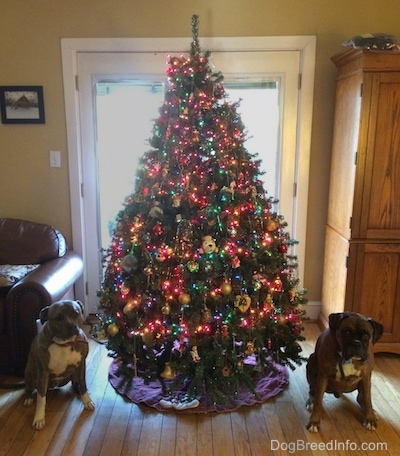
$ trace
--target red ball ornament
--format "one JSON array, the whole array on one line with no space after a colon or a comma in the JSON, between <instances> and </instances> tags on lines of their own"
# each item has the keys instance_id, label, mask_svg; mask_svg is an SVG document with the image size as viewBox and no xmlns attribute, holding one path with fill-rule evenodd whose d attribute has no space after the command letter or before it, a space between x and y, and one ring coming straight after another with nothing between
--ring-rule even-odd
<instances>
[{"instance_id":1,"label":"red ball ornament","mask_svg":"<svg viewBox=\"0 0 400 456\"><path fill-rule=\"evenodd\" d=\"M282 244L278 246L278 251L281 253L287 253L288 247L286 244Z\"/></svg>"},{"instance_id":2,"label":"red ball ornament","mask_svg":"<svg viewBox=\"0 0 400 456\"><path fill-rule=\"evenodd\" d=\"M153 231L157 236L161 236L163 234L164 230L162 225L158 223L159 224L157 224L153 227Z\"/></svg>"},{"instance_id":3,"label":"red ball ornament","mask_svg":"<svg viewBox=\"0 0 400 456\"><path fill-rule=\"evenodd\" d=\"M280 277L278 277L274 280L273 285L273 290L276 292L282 292L283 288L283 285L281 280Z\"/></svg>"}]
</instances>

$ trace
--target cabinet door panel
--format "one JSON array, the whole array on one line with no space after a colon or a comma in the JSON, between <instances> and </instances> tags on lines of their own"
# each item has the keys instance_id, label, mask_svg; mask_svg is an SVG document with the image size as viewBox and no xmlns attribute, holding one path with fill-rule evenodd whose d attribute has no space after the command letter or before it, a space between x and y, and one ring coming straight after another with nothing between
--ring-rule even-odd
<instances>
[{"instance_id":1,"label":"cabinet door panel","mask_svg":"<svg viewBox=\"0 0 400 456\"><path fill-rule=\"evenodd\" d=\"M346 295L346 310L351 310L372 318L382 323L384 327L384 335L379 342L400 342L400 244L375 244L350 244L350 259L348 274L348 283Z\"/></svg>"},{"instance_id":2,"label":"cabinet door panel","mask_svg":"<svg viewBox=\"0 0 400 456\"><path fill-rule=\"evenodd\" d=\"M369 136L367 148L367 161L364 182L364 191L361 218L361 236L370 239L400 239L400 103L400 75L395 73L384 73L375 78L373 89L375 102L371 106L369 125Z\"/></svg>"}]
</instances>

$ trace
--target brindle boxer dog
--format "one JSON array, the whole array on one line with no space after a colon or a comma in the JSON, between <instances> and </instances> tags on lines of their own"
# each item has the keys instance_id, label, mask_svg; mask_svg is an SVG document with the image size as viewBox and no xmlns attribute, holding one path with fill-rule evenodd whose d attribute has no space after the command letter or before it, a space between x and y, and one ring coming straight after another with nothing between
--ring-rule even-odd
<instances>
[{"instance_id":1,"label":"brindle boxer dog","mask_svg":"<svg viewBox=\"0 0 400 456\"><path fill-rule=\"evenodd\" d=\"M329 316L329 327L319 337L316 343L315 351L309 358L306 369L309 386L309 398L306 405L311 414L306 428L311 432L319 432L321 415L323 410L323 396L325 392L332 393L337 397L344 393L351 392L358 388L357 400L363 412L363 426L369 430L374 430L377 424L377 417L372 407L371 396L371 376L374 360L372 346L376 343L383 333L383 326L374 320L352 312L334 313Z\"/></svg>"},{"instance_id":2,"label":"brindle boxer dog","mask_svg":"<svg viewBox=\"0 0 400 456\"><path fill-rule=\"evenodd\" d=\"M33 390L37 390L36 410L32 425L34 429L41 430L45 424L45 416L46 396L48 388L65 385L71 380L73 386L80 396L85 409L94 410L95 406L87 392L86 383L85 361L88 353L88 342L84 332L81 327L83 323L83 306L80 301L65 300L54 303L50 306L42 309L39 316L44 324L42 331L36 336L32 343L25 372L25 397L23 405L27 407L33 403Z\"/></svg>"}]
</instances>

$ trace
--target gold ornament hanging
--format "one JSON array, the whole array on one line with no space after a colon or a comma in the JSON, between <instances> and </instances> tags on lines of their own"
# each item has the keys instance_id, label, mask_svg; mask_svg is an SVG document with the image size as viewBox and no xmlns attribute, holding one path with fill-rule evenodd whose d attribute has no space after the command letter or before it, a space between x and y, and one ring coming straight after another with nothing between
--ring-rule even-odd
<instances>
[{"instance_id":1,"label":"gold ornament hanging","mask_svg":"<svg viewBox=\"0 0 400 456\"><path fill-rule=\"evenodd\" d=\"M255 352L254 341L248 341L246 347L245 354L247 355L251 355Z\"/></svg>"},{"instance_id":2,"label":"gold ornament hanging","mask_svg":"<svg viewBox=\"0 0 400 456\"><path fill-rule=\"evenodd\" d=\"M279 224L276 220L272 219L271 219L267 221L266 227L267 231L271 232L276 230L279 226Z\"/></svg>"},{"instance_id":3,"label":"gold ornament hanging","mask_svg":"<svg viewBox=\"0 0 400 456\"><path fill-rule=\"evenodd\" d=\"M171 312L171 308L167 302L162 308L162 314L165 315L169 315Z\"/></svg>"},{"instance_id":4,"label":"gold ornament hanging","mask_svg":"<svg viewBox=\"0 0 400 456\"><path fill-rule=\"evenodd\" d=\"M181 293L178 298L180 304L183 305L188 305L190 303L191 299L190 295L187 293Z\"/></svg>"},{"instance_id":5,"label":"gold ornament hanging","mask_svg":"<svg viewBox=\"0 0 400 456\"><path fill-rule=\"evenodd\" d=\"M232 288L231 284L227 282L223 282L220 288L221 288L221 293L226 296L232 293Z\"/></svg>"},{"instance_id":6,"label":"gold ornament hanging","mask_svg":"<svg viewBox=\"0 0 400 456\"><path fill-rule=\"evenodd\" d=\"M170 362L166 362L165 365L164 371L160 374L161 377L167 379L174 379L176 376L175 372L172 367Z\"/></svg>"},{"instance_id":7,"label":"gold ornament hanging","mask_svg":"<svg viewBox=\"0 0 400 456\"><path fill-rule=\"evenodd\" d=\"M107 331L110 336L114 336L119 333L119 328L114 322L107 327Z\"/></svg>"},{"instance_id":8,"label":"gold ornament hanging","mask_svg":"<svg viewBox=\"0 0 400 456\"><path fill-rule=\"evenodd\" d=\"M251 299L249 295L245 294L241 295L236 296L235 301L235 306L241 313L245 313L250 307L251 303Z\"/></svg>"},{"instance_id":9,"label":"gold ornament hanging","mask_svg":"<svg viewBox=\"0 0 400 456\"><path fill-rule=\"evenodd\" d=\"M212 315L210 309L209 309L205 306L203 310L203 318L202 318L204 323L210 323L212 320Z\"/></svg>"}]
</instances>

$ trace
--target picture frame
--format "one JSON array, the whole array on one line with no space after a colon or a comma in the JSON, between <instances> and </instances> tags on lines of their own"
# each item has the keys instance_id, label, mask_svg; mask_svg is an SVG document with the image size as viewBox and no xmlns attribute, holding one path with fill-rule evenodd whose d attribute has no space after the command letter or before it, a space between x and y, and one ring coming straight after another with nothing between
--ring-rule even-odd
<instances>
[{"instance_id":1,"label":"picture frame","mask_svg":"<svg viewBox=\"0 0 400 456\"><path fill-rule=\"evenodd\" d=\"M45 124L45 119L43 86L0 86L0 100L1 120L3 124Z\"/></svg>"}]
</instances>

